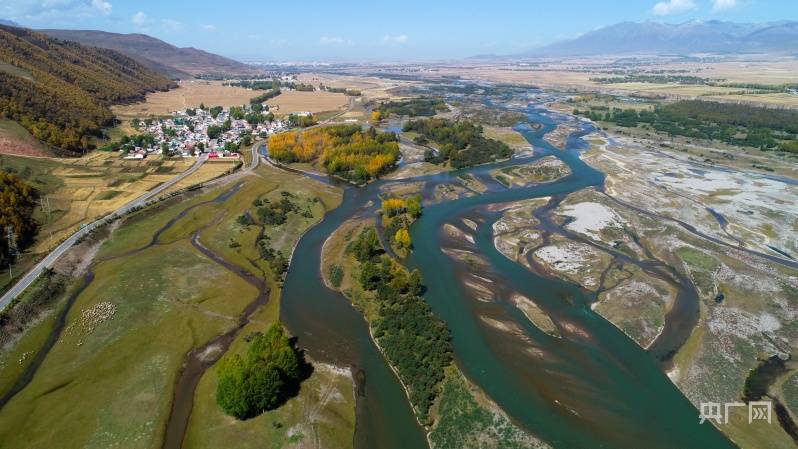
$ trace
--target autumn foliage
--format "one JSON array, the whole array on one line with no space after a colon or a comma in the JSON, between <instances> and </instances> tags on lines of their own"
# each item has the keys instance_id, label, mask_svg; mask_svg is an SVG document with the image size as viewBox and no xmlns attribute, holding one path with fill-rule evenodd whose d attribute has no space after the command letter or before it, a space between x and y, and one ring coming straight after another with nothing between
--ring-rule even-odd
<instances>
[{"instance_id":1,"label":"autumn foliage","mask_svg":"<svg viewBox=\"0 0 798 449\"><path fill-rule=\"evenodd\" d=\"M386 172L396 163L400 155L396 136L392 133L378 133L372 127L365 131L358 125L336 125L334 126L313 128L300 132L295 131L278 134L270 137L268 144L270 157L281 162L321 162L327 172L358 182L363 182L373 179Z\"/></svg>"},{"instance_id":2,"label":"autumn foliage","mask_svg":"<svg viewBox=\"0 0 798 449\"><path fill-rule=\"evenodd\" d=\"M10 250L6 236L8 227L12 230L16 239L17 248L21 250L31 242L35 234L37 224L33 217L36 201L36 193L34 189L22 181L15 175L0 171L0 231L4 235L0 242L0 263L6 265L10 256Z\"/></svg>"},{"instance_id":3,"label":"autumn foliage","mask_svg":"<svg viewBox=\"0 0 798 449\"><path fill-rule=\"evenodd\" d=\"M102 128L114 124L114 116L108 107L113 104L142 100L147 92L169 89L174 83L132 59L117 52L54 39L27 29L0 26L0 61L7 64L6 70L0 70L0 116L17 121L38 139L52 146L71 151L77 151L90 147L91 138L102 134Z\"/></svg>"}]
</instances>

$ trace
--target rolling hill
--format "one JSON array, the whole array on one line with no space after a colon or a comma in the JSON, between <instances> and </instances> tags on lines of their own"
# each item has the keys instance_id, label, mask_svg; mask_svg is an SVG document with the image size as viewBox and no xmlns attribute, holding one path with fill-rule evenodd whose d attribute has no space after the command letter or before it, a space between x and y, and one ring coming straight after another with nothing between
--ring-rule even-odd
<instances>
[{"instance_id":1,"label":"rolling hill","mask_svg":"<svg viewBox=\"0 0 798 449\"><path fill-rule=\"evenodd\" d=\"M205 74L248 74L257 71L252 67L228 58L190 47L180 48L158 39L144 34L122 34L90 30L66 30L46 29L39 31L55 38L118 51L129 56L150 67L172 78L185 78Z\"/></svg>"},{"instance_id":2,"label":"rolling hill","mask_svg":"<svg viewBox=\"0 0 798 449\"><path fill-rule=\"evenodd\" d=\"M562 41L515 55L521 57L556 56L575 56L633 54L678 54L701 53L798 53L798 21L785 21L765 23L738 23L713 20L714 21L691 21L679 24L670 24L655 22L623 22L586 33L574 39Z\"/></svg>"},{"instance_id":3,"label":"rolling hill","mask_svg":"<svg viewBox=\"0 0 798 449\"><path fill-rule=\"evenodd\" d=\"M69 151L77 151L89 148L93 137L101 135L102 128L114 124L114 117L109 105L142 100L148 92L168 89L176 85L165 76L116 51L81 45L77 43L58 40L28 29L0 25L0 117L16 121L38 139L54 147Z\"/></svg>"}]
</instances>

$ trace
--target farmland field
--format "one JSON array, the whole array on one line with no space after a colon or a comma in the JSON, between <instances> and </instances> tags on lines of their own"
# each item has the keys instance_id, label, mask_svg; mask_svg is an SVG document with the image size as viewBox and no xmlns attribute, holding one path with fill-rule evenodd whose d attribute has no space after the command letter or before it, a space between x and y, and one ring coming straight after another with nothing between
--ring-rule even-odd
<instances>
[{"instance_id":1,"label":"farmland field","mask_svg":"<svg viewBox=\"0 0 798 449\"><path fill-rule=\"evenodd\" d=\"M223 86L221 82L192 80L181 82L178 88L165 92L157 92L148 94L145 102L128 105L114 106L112 109L117 116L122 119L131 119L136 117L157 116L167 115L174 111L181 110L191 107L197 107L201 104L208 106L221 106L225 107L238 106L249 103L249 99L257 95L256 91L239 87Z\"/></svg>"}]
</instances>

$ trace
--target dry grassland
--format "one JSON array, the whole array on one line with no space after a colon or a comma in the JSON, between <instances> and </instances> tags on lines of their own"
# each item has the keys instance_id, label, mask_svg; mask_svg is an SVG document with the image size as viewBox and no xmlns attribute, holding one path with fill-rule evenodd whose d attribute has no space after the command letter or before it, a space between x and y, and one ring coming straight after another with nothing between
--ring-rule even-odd
<instances>
[{"instance_id":1,"label":"dry grassland","mask_svg":"<svg viewBox=\"0 0 798 449\"><path fill-rule=\"evenodd\" d=\"M270 108L277 106L276 114L288 114L296 112L308 112L315 113L340 109L346 106L348 102L347 98L344 94L319 91L312 92L292 91L288 91L282 93L276 97L267 101L267 103Z\"/></svg>"},{"instance_id":2,"label":"dry grassland","mask_svg":"<svg viewBox=\"0 0 798 449\"><path fill-rule=\"evenodd\" d=\"M193 80L181 82L179 87L166 92L159 92L148 94L145 102L111 107L115 114L121 119L130 119L138 117L167 115L177 110L181 110L191 107L198 107L201 103L207 106L239 106L243 104L248 104L250 98L257 96L257 92L246 88L223 86L221 81L208 81Z\"/></svg>"}]
</instances>

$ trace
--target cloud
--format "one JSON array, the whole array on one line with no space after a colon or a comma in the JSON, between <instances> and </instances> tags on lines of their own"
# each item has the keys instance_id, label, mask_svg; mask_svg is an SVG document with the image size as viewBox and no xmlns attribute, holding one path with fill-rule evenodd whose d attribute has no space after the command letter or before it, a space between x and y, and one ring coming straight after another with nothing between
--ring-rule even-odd
<instances>
[{"instance_id":1,"label":"cloud","mask_svg":"<svg viewBox=\"0 0 798 449\"><path fill-rule=\"evenodd\" d=\"M214 25L210 24L200 24L199 27L203 30L209 32L215 32L217 29L218 28Z\"/></svg>"},{"instance_id":2,"label":"cloud","mask_svg":"<svg viewBox=\"0 0 798 449\"><path fill-rule=\"evenodd\" d=\"M141 11L140 11L135 14L131 17L131 22L138 27L140 27L144 26L147 22L148 18L147 18L146 14Z\"/></svg>"},{"instance_id":3,"label":"cloud","mask_svg":"<svg viewBox=\"0 0 798 449\"><path fill-rule=\"evenodd\" d=\"M319 39L319 43L322 45L335 46L352 45L352 41L341 37L333 37L323 36Z\"/></svg>"},{"instance_id":4,"label":"cloud","mask_svg":"<svg viewBox=\"0 0 798 449\"><path fill-rule=\"evenodd\" d=\"M168 32L180 32L183 28L183 24L179 21L172 19L162 19L161 24L164 30Z\"/></svg>"},{"instance_id":5,"label":"cloud","mask_svg":"<svg viewBox=\"0 0 798 449\"><path fill-rule=\"evenodd\" d=\"M665 1L661 1L656 4L653 9L653 15L662 16L680 13L694 9L697 5L691 0L667 0Z\"/></svg>"},{"instance_id":6,"label":"cloud","mask_svg":"<svg viewBox=\"0 0 798 449\"><path fill-rule=\"evenodd\" d=\"M713 12L719 12L734 8L738 5L737 0L712 0L713 6L712 8Z\"/></svg>"},{"instance_id":7,"label":"cloud","mask_svg":"<svg viewBox=\"0 0 798 449\"><path fill-rule=\"evenodd\" d=\"M102 0L92 0L91 3L92 7L103 15L107 15L111 14L112 10L112 6L109 2Z\"/></svg>"},{"instance_id":8,"label":"cloud","mask_svg":"<svg viewBox=\"0 0 798 449\"><path fill-rule=\"evenodd\" d=\"M385 35L383 38L383 43L390 44L395 44L399 45L407 43L409 40L408 36L404 34L394 36L390 35Z\"/></svg>"},{"instance_id":9,"label":"cloud","mask_svg":"<svg viewBox=\"0 0 798 449\"><path fill-rule=\"evenodd\" d=\"M113 7L109 1L103 0L14 0L10 1L4 0L0 4L0 16L7 18L33 22L56 23L69 23L79 19L101 16L108 16L112 13Z\"/></svg>"}]
</instances>

